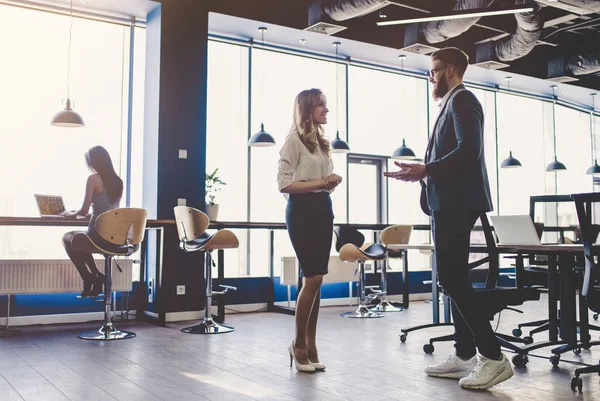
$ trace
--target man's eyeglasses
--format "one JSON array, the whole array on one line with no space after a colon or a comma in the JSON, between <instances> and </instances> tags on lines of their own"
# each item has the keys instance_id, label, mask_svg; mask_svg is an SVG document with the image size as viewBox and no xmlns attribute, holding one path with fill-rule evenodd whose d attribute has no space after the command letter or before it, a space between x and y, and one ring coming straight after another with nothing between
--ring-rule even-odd
<instances>
[{"instance_id":1,"label":"man's eyeglasses","mask_svg":"<svg viewBox=\"0 0 600 401\"><path fill-rule=\"evenodd\" d=\"M444 70L449 68L449 66L445 66L445 67L434 68L434 69L429 70L429 77L433 77L437 71Z\"/></svg>"}]
</instances>

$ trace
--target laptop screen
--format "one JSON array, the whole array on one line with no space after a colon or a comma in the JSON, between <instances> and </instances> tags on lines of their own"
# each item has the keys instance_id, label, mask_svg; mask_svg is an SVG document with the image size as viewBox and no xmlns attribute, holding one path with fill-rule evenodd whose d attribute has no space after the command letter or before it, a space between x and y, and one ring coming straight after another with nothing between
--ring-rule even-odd
<instances>
[{"instance_id":1,"label":"laptop screen","mask_svg":"<svg viewBox=\"0 0 600 401\"><path fill-rule=\"evenodd\" d=\"M62 197L63 196L48 195L44 195L34 194L36 200L41 217L48 216L56 216L60 214L65 211L64 203Z\"/></svg>"},{"instance_id":2,"label":"laptop screen","mask_svg":"<svg viewBox=\"0 0 600 401\"><path fill-rule=\"evenodd\" d=\"M507 245L538 245L541 243L530 216L528 215L511 215L509 216L490 216L495 231L500 243Z\"/></svg>"}]
</instances>

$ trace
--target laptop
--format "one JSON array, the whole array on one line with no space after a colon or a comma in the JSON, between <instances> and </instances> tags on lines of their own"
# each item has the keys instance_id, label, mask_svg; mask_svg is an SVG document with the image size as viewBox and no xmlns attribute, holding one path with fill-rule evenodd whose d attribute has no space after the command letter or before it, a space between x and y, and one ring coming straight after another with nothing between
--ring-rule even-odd
<instances>
[{"instance_id":1,"label":"laptop","mask_svg":"<svg viewBox=\"0 0 600 401\"><path fill-rule=\"evenodd\" d=\"M37 204L39 211L41 217L64 217L59 215L66 210L64 204L62 196L52 195L48 195L34 194Z\"/></svg>"},{"instance_id":2,"label":"laptop","mask_svg":"<svg viewBox=\"0 0 600 401\"><path fill-rule=\"evenodd\" d=\"M507 245L541 245L541 243L530 215L505 215L503 216L490 216L492 223L500 244Z\"/></svg>"}]
</instances>

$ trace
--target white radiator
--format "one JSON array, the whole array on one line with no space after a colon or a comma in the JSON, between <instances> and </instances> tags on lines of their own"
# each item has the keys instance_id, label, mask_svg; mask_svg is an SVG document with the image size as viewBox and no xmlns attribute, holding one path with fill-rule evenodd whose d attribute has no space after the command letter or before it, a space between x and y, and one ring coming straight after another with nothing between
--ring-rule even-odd
<instances>
[{"instance_id":1,"label":"white radiator","mask_svg":"<svg viewBox=\"0 0 600 401\"><path fill-rule=\"evenodd\" d=\"M358 281L357 263L342 262L337 255L329 257L328 274L324 276L323 283L354 282ZM282 257L281 268L281 272L280 285L297 285L298 269L298 265L296 257ZM367 264L365 264L365 269L369 270Z\"/></svg>"},{"instance_id":2,"label":"white radiator","mask_svg":"<svg viewBox=\"0 0 600 401\"><path fill-rule=\"evenodd\" d=\"M81 292L83 288L82 280L77 270L70 260L0 260L0 295L33 294L60 293ZM117 262L123 271L122 274L117 268L114 260L112 267L112 291L127 292L132 290L132 259L118 259ZM100 272L104 272L104 259L96 259L96 264Z\"/></svg>"}]
</instances>

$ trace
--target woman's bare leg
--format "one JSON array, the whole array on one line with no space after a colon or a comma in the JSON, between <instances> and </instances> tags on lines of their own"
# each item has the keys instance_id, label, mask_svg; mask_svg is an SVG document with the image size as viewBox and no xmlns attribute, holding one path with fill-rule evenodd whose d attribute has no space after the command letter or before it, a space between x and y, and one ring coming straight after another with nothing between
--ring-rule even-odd
<instances>
[{"instance_id":1,"label":"woman's bare leg","mask_svg":"<svg viewBox=\"0 0 600 401\"><path fill-rule=\"evenodd\" d=\"M316 295L319 293L323 278L322 274L304 279L304 284L298 296L296 304L296 312L295 316L296 328L296 335L294 343L295 353L296 359L300 364L305 365L309 364L307 352L307 335L314 303ZM316 315L314 327L316 329Z\"/></svg>"},{"instance_id":2,"label":"woman's bare leg","mask_svg":"<svg viewBox=\"0 0 600 401\"><path fill-rule=\"evenodd\" d=\"M306 339L307 351L310 361L315 363L319 362L318 352L316 345L316 331L320 305L320 301L321 291L319 287L314 300L307 328Z\"/></svg>"}]
</instances>

